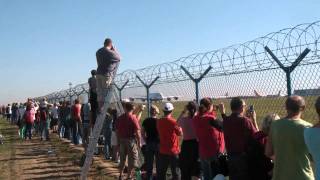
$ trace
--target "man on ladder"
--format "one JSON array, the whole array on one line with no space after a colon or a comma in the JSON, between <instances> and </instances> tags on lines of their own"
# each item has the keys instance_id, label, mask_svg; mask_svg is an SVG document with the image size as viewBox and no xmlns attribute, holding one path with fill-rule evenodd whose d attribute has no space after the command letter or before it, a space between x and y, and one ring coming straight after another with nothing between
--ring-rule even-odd
<instances>
[{"instance_id":1,"label":"man on ladder","mask_svg":"<svg viewBox=\"0 0 320 180\"><path fill-rule=\"evenodd\" d=\"M111 85L115 75L120 62L120 56L114 47L111 39L107 38L104 42L104 47L100 48L96 53L97 62L98 66L96 74L96 88L98 104L98 111L97 109L98 114L97 118L91 121L96 123L92 124L94 128L92 134L89 139L89 145L87 149L85 160L84 164L81 170L81 179L86 179L92 160L95 147L103 125L104 120L106 115L106 111L110 104L112 97L114 97L116 101L119 100L117 103L120 103L120 100L116 96L116 94Z\"/></svg>"},{"instance_id":2,"label":"man on ladder","mask_svg":"<svg viewBox=\"0 0 320 180\"><path fill-rule=\"evenodd\" d=\"M119 54L114 47L111 39L107 38L104 43L104 47L100 48L96 53L97 62L98 66L97 70L96 79L97 96L98 102L98 111L100 112L103 105L104 105L104 101L107 94L108 88L112 82L113 79L116 74L116 71L118 66L120 62L120 56Z\"/></svg>"}]
</instances>

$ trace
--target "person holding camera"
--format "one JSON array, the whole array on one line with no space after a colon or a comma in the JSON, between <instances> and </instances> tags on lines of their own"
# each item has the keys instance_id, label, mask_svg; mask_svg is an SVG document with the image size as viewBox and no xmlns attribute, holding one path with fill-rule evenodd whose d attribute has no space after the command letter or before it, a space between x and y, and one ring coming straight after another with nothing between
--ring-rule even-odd
<instances>
[{"instance_id":1,"label":"person holding camera","mask_svg":"<svg viewBox=\"0 0 320 180\"><path fill-rule=\"evenodd\" d=\"M104 100L107 93L109 87L112 82L112 80L115 75L118 66L120 62L120 56L119 54L114 47L111 39L107 38L104 42L104 47L100 48L96 53L97 64L98 64L96 75L96 86L98 105L98 111L100 112L102 107L104 104Z\"/></svg>"},{"instance_id":2,"label":"person holding camera","mask_svg":"<svg viewBox=\"0 0 320 180\"><path fill-rule=\"evenodd\" d=\"M232 180L246 180L250 179L248 163L247 154L248 143L254 138L254 135L257 131L256 120L256 116L254 111L248 113L249 117L246 116L246 104L244 100L238 97L234 97L236 98L232 98L230 104L232 113L229 117L226 114L225 108L223 103L220 104L219 107L220 112L223 119L223 127L226 149L227 149L228 157L229 179Z\"/></svg>"},{"instance_id":3,"label":"person holding camera","mask_svg":"<svg viewBox=\"0 0 320 180\"><path fill-rule=\"evenodd\" d=\"M197 111L197 106L195 102L191 101L185 106L185 107L183 111L181 113L177 121L178 125L182 128L183 136L183 141L181 147L181 151L179 155L179 161L181 172L181 179L186 180L191 180L193 176L194 177L200 178L200 164L198 160L199 158L199 154L198 143L196 135L193 126L193 118L194 118Z\"/></svg>"},{"instance_id":4,"label":"person holding camera","mask_svg":"<svg viewBox=\"0 0 320 180\"><path fill-rule=\"evenodd\" d=\"M220 167L218 162L218 158L219 154L224 153L225 149L225 145L223 133L216 128L212 126L212 122L217 121L216 115L212 108L214 108L212 102L210 98L201 98L199 109L197 115L193 119L193 126L199 145L199 155L200 157L204 180L209 180L213 179L216 175L220 174Z\"/></svg>"},{"instance_id":5,"label":"person holding camera","mask_svg":"<svg viewBox=\"0 0 320 180\"><path fill-rule=\"evenodd\" d=\"M159 145L160 142L157 127L157 122L158 120L157 115L159 114L159 110L157 106L153 105L152 105L150 109L150 111L151 117L146 118L143 122L142 125L142 136L144 140L146 143L145 162L146 160L146 179L148 180L152 180L153 178L153 171L154 159L155 161L156 168L158 167L158 163Z\"/></svg>"}]
</instances>

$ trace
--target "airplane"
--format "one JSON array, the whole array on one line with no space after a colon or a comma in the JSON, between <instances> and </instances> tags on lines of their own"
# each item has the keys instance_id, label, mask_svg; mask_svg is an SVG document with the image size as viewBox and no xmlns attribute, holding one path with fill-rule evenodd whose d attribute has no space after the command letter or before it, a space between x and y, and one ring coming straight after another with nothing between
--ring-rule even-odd
<instances>
[{"instance_id":1,"label":"airplane","mask_svg":"<svg viewBox=\"0 0 320 180\"><path fill-rule=\"evenodd\" d=\"M254 90L255 97L261 98L262 97L281 97L285 96L281 94L281 90L279 90L278 94L271 95L267 95L259 93L257 90Z\"/></svg>"},{"instance_id":2,"label":"airplane","mask_svg":"<svg viewBox=\"0 0 320 180\"><path fill-rule=\"evenodd\" d=\"M165 96L161 93L158 92L154 93L150 93L149 96L151 101L162 102L164 100L170 101L174 100L178 100L181 96ZM132 102L136 100L141 100L143 102L147 101L147 97L145 96L143 97L129 97L129 100Z\"/></svg>"},{"instance_id":3,"label":"airplane","mask_svg":"<svg viewBox=\"0 0 320 180\"><path fill-rule=\"evenodd\" d=\"M221 96L215 96L211 98L213 99L226 99L230 98L229 95L228 91L227 93L226 91L225 95Z\"/></svg>"}]
</instances>

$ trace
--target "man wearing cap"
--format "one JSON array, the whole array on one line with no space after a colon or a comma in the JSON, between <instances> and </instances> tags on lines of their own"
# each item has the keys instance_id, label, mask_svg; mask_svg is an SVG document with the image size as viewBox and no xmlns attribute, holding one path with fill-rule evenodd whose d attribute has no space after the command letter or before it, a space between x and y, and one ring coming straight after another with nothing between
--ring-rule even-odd
<instances>
[{"instance_id":1,"label":"man wearing cap","mask_svg":"<svg viewBox=\"0 0 320 180\"><path fill-rule=\"evenodd\" d=\"M163 108L164 117L158 120L157 123L157 129L159 134L160 142L159 160L158 164L159 166L157 169L157 179L160 180L165 180L166 178L166 173L169 165L170 165L172 174L172 179L175 180L179 179L178 170L178 154L180 153L179 140L179 136L182 136L182 131L181 127L179 127L176 121L177 120L172 117L172 112L174 109L173 105L170 103L165 103L164 107Z\"/></svg>"},{"instance_id":2,"label":"man wearing cap","mask_svg":"<svg viewBox=\"0 0 320 180\"><path fill-rule=\"evenodd\" d=\"M97 64L98 64L97 72L96 76L97 94L99 108L98 110L100 111L104 103L104 99L107 94L108 88L111 83L113 78L116 74L115 75L118 66L120 62L120 56L114 47L111 39L107 38L104 42L104 47L100 48L96 53Z\"/></svg>"}]
</instances>

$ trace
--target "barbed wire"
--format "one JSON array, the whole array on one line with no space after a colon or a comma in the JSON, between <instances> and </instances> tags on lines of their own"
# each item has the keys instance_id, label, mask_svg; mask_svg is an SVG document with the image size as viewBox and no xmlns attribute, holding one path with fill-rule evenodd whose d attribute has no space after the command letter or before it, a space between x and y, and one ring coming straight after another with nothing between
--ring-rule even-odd
<instances>
[{"instance_id":1,"label":"barbed wire","mask_svg":"<svg viewBox=\"0 0 320 180\"><path fill-rule=\"evenodd\" d=\"M299 66L307 65L315 63L319 63L319 53L320 21L310 23L300 24L294 27L280 30L241 44L237 44L216 50L202 53L197 53L182 57L174 61L156 65L150 66L135 70L126 70L116 76L114 83L121 87L126 81L130 81L125 88L142 87L141 83L137 78L138 75L144 82L150 82L157 77L159 77L155 84L162 84L189 80L189 78L181 68L181 65L188 70L192 76L199 77L210 65L212 68L206 77L224 76L232 74L238 74L257 71L262 71L276 69L280 67L264 49L267 45L284 65L291 65L298 56L307 48L311 50L309 54L305 57ZM44 97L48 99L64 99L71 96L78 96L84 93L88 93L88 83L83 83L72 88L54 92L44 96L35 98L40 99Z\"/></svg>"}]
</instances>

